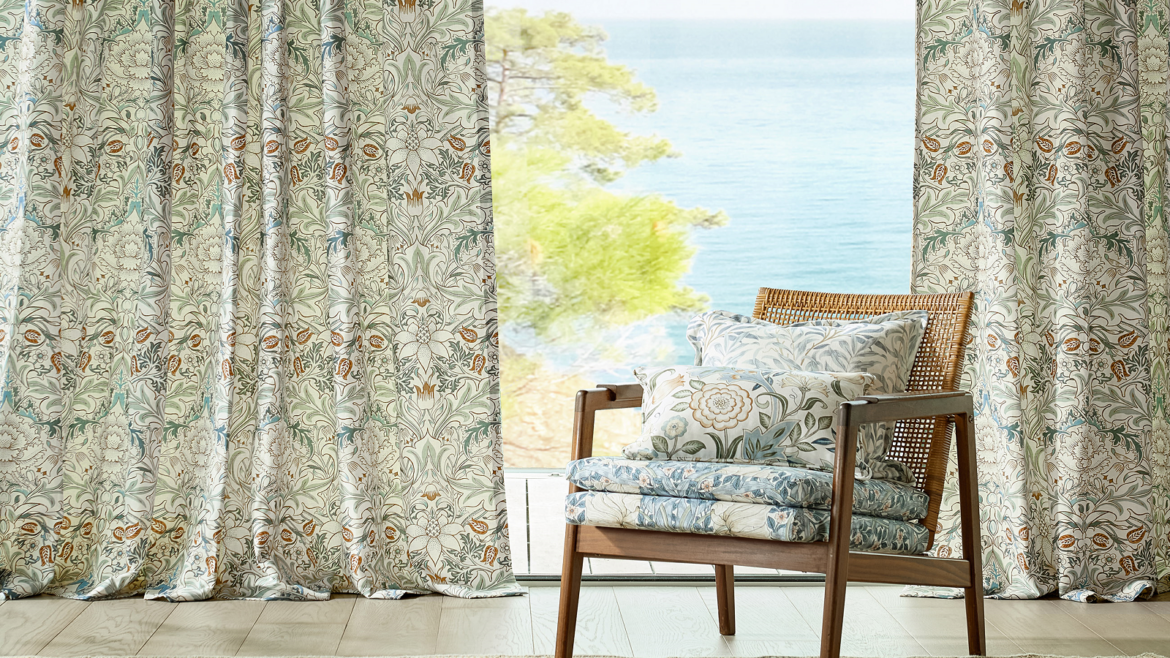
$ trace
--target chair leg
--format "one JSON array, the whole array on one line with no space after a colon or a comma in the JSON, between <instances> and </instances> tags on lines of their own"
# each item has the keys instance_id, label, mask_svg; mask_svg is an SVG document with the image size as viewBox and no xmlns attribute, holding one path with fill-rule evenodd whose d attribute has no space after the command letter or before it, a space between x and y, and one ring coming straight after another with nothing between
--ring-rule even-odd
<instances>
[{"instance_id":1,"label":"chair leg","mask_svg":"<svg viewBox=\"0 0 1170 658\"><path fill-rule=\"evenodd\" d=\"M839 658L841 650L844 616L848 578L844 570L836 568L836 564L830 564L826 577L826 581L821 638L821 645L820 658Z\"/></svg>"},{"instance_id":2,"label":"chair leg","mask_svg":"<svg viewBox=\"0 0 1170 658\"><path fill-rule=\"evenodd\" d=\"M566 525L565 549L563 561L557 633L555 649L555 658L572 658L583 565L583 556L576 549L578 525Z\"/></svg>"},{"instance_id":3,"label":"chair leg","mask_svg":"<svg viewBox=\"0 0 1170 658\"><path fill-rule=\"evenodd\" d=\"M734 580L734 567L730 565L714 565L716 577L716 587L718 610L719 631L721 635L735 635L735 603Z\"/></svg>"},{"instance_id":4,"label":"chair leg","mask_svg":"<svg viewBox=\"0 0 1170 658\"><path fill-rule=\"evenodd\" d=\"M969 562L971 587L964 588L969 654L979 656L986 655L987 646L985 629L983 579L981 560L981 544L978 485L975 454L975 442L972 412L956 416L956 453L959 479L960 499L960 522L962 535L963 557Z\"/></svg>"}]
</instances>

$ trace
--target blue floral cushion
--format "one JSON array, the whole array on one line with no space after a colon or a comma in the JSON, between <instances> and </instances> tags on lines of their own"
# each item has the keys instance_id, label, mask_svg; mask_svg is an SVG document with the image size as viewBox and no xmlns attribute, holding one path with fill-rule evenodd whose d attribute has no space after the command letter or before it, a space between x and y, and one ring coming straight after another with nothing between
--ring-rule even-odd
<instances>
[{"instance_id":1,"label":"blue floral cushion","mask_svg":"<svg viewBox=\"0 0 1170 658\"><path fill-rule=\"evenodd\" d=\"M827 541L830 515L828 510L713 500L588 491L570 494L566 500L566 519L569 524L727 536L794 542ZM852 519L851 549L860 551L915 555L924 553L928 544L928 533L925 527L915 523L855 514Z\"/></svg>"},{"instance_id":2,"label":"blue floral cushion","mask_svg":"<svg viewBox=\"0 0 1170 658\"><path fill-rule=\"evenodd\" d=\"M571 462L567 468L567 477L575 485L586 490L785 506L828 510L831 500L832 474L795 467L728 463L631 460L613 457L593 457ZM927 494L902 483L879 480L854 480L854 513L906 521L926 518L929 502Z\"/></svg>"}]
</instances>

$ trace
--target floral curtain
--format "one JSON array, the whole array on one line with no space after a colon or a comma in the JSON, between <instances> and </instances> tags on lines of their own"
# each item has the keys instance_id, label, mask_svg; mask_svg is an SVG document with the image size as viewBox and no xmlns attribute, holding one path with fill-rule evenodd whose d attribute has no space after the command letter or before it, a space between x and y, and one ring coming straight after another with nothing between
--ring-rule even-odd
<instances>
[{"instance_id":1,"label":"floral curtain","mask_svg":"<svg viewBox=\"0 0 1170 658\"><path fill-rule=\"evenodd\" d=\"M918 4L918 92L913 289L917 292L974 290L976 297L964 384L975 393L986 590L1002 598L1032 598L1054 592L1070 600L1133 600L1170 585L1170 428L1167 421L1167 365L1170 361L1166 197L1167 29L1170 13L1166 0L927 0ZM949 555L957 549L957 496L952 489L945 500L938 553Z\"/></svg>"},{"instance_id":2,"label":"floral curtain","mask_svg":"<svg viewBox=\"0 0 1170 658\"><path fill-rule=\"evenodd\" d=\"M342 590L385 599L425 591L479 597L517 592L510 561L500 453L495 285L481 3L476 0L3 0L0 4L0 112L4 130L0 172L0 588L6 598L49 592L79 599L130 595L179 600L221 597L320 599Z\"/></svg>"}]
</instances>

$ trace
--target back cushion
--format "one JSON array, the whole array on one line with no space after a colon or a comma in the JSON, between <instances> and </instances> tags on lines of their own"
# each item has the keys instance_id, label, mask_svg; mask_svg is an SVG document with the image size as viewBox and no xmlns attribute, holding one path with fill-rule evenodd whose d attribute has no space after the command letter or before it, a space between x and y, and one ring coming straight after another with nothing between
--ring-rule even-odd
<instances>
[{"instance_id":1,"label":"back cushion","mask_svg":"<svg viewBox=\"0 0 1170 658\"><path fill-rule=\"evenodd\" d=\"M825 470L834 469L835 439L834 414L842 402L864 395L876 380L871 374L853 373L772 372L720 367L674 366L634 371L643 388L643 430L639 440L624 448L626 458L647 460L746 462ZM859 452L857 462L863 465L872 455Z\"/></svg>"},{"instance_id":2,"label":"back cushion","mask_svg":"<svg viewBox=\"0 0 1170 658\"><path fill-rule=\"evenodd\" d=\"M792 370L846 373L869 373L876 379L870 394L891 394L905 392L912 366L928 320L928 312L915 310L887 314L864 320L817 320L789 325L779 325L745 316L719 311L703 313L693 319L688 328L688 339L696 349L696 365L715 367L734 367L773 371ZM892 440L893 423L865 425L859 431L859 452L870 456L863 468L859 459L859 476L913 482L913 476L905 465L885 458Z\"/></svg>"}]
</instances>

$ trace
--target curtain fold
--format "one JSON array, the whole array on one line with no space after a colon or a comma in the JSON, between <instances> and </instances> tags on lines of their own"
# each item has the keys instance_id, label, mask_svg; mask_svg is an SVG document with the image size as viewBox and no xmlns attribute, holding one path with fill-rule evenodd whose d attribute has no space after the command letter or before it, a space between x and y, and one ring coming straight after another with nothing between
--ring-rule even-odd
<instances>
[{"instance_id":1,"label":"curtain fold","mask_svg":"<svg viewBox=\"0 0 1170 658\"><path fill-rule=\"evenodd\" d=\"M430 590L464 597L518 594L511 567L499 436L498 353L482 6L478 0L179 0L6 1L0 3L0 116L5 130L0 169L0 592L8 598L47 593L86 599L137 594L178 601L211 598L320 599L340 590L386 599Z\"/></svg>"},{"instance_id":2,"label":"curtain fold","mask_svg":"<svg viewBox=\"0 0 1170 658\"><path fill-rule=\"evenodd\" d=\"M964 383L975 395L986 592L1001 598L1035 598L1054 592L1071 600L1134 600L1170 586L1170 427L1167 423L1168 310L1166 195L1167 27L1170 11L1165 0L1114 1L1110 0L929 0L918 4L918 97L914 193L914 292L976 291ZM948 486L936 549L941 556L958 553L958 495Z\"/></svg>"}]
</instances>

